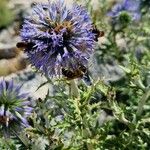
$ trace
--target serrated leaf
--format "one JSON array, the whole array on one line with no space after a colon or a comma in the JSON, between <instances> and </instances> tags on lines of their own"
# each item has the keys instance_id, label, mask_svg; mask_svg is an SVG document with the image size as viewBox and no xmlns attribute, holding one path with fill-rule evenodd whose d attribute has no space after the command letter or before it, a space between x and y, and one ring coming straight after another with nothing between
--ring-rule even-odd
<instances>
[{"instance_id":1,"label":"serrated leaf","mask_svg":"<svg viewBox=\"0 0 150 150\"><path fill-rule=\"evenodd\" d=\"M130 72L131 74L131 70L130 69L120 65L118 66L124 71L129 74Z\"/></svg>"}]
</instances>

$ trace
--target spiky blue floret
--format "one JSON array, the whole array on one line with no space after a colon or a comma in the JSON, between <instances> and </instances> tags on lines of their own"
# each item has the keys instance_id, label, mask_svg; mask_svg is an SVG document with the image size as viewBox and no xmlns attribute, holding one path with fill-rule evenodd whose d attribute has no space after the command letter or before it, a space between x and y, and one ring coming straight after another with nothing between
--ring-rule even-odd
<instances>
[{"instance_id":1,"label":"spiky blue floret","mask_svg":"<svg viewBox=\"0 0 150 150\"><path fill-rule=\"evenodd\" d=\"M140 9L140 0L123 0L123 2L115 5L112 10L112 11L109 12L108 15L115 19L115 18L119 18L118 17L121 13L125 11L128 12L132 19L133 20L137 21L138 20L139 20L141 16Z\"/></svg>"},{"instance_id":2,"label":"spiky blue floret","mask_svg":"<svg viewBox=\"0 0 150 150\"><path fill-rule=\"evenodd\" d=\"M48 76L61 75L61 69L64 68L71 70L77 69L80 63L86 66L89 58L93 50L95 42L94 41L94 36L95 36L92 32L92 23L89 15L85 9L79 5L75 4L71 7L66 7L63 0L58 0L54 2L50 2L47 4L38 4L34 6L32 15L26 19L22 29L21 34L22 40L26 42L30 42L35 43L33 47L29 49L25 49L31 62L34 66L43 72Z\"/></svg>"},{"instance_id":3,"label":"spiky blue floret","mask_svg":"<svg viewBox=\"0 0 150 150\"><path fill-rule=\"evenodd\" d=\"M28 95L27 93L22 93L20 92L21 86L15 86L13 80L7 82L4 80L3 79L0 83L0 126L1 130L6 132L7 131L11 130L11 132L6 134L11 134L12 131L17 132L15 131L19 131L22 127L27 127L28 125L27 117L30 115L33 108L30 105L30 101L29 101L26 99Z\"/></svg>"}]
</instances>

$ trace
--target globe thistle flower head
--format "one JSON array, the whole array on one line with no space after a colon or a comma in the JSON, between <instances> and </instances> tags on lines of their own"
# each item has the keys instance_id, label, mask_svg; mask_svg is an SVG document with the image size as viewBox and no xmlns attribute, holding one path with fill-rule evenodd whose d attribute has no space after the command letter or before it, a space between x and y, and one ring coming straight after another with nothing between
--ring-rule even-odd
<instances>
[{"instance_id":1,"label":"globe thistle flower head","mask_svg":"<svg viewBox=\"0 0 150 150\"><path fill-rule=\"evenodd\" d=\"M3 133L7 134L11 134L13 130L14 132L19 131L21 128L29 126L28 125L27 117L31 114L32 109L33 108L29 106L30 104L30 102L25 98L29 95L26 93L22 93L20 92L21 86L15 86L12 80L8 82L7 82L4 80L3 79L0 83L0 128Z\"/></svg>"},{"instance_id":2,"label":"globe thistle flower head","mask_svg":"<svg viewBox=\"0 0 150 150\"><path fill-rule=\"evenodd\" d=\"M112 10L112 11L109 12L108 15L109 16L116 20L120 17L120 14L122 17L125 13L128 14L131 18L131 20L136 21L138 21L139 20L141 16L140 9L140 0L123 0L123 2L115 5ZM123 12L123 15L122 14Z\"/></svg>"},{"instance_id":3,"label":"globe thistle flower head","mask_svg":"<svg viewBox=\"0 0 150 150\"><path fill-rule=\"evenodd\" d=\"M71 7L65 5L64 0L58 0L45 4L36 4L33 8L32 15L27 18L24 23L23 28L21 32L22 41L29 43L33 46L27 46L25 50L31 62L37 69L42 71L45 75L49 76L62 75L62 68L68 69L73 71L78 68L79 64L87 66L88 60L93 51L94 45L95 44L94 39L94 33L92 33L92 23L89 15L85 9L79 5L75 4Z\"/></svg>"}]
</instances>

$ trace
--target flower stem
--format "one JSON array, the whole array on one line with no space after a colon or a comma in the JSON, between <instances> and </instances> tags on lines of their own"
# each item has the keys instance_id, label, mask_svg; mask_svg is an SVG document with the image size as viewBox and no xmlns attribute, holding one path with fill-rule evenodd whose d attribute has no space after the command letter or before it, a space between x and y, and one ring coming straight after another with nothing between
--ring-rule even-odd
<instances>
[{"instance_id":1,"label":"flower stem","mask_svg":"<svg viewBox=\"0 0 150 150\"><path fill-rule=\"evenodd\" d=\"M88 150L94 150L92 145L88 143L87 142L87 146Z\"/></svg>"},{"instance_id":2,"label":"flower stem","mask_svg":"<svg viewBox=\"0 0 150 150\"><path fill-rule=\"evenodd\" d=\"M139 100L138 108L136 114L136 116L140 116L141 115L143 111L143 107L148 99L149 99L150 95L150 89L147 89L145 93L142 97L140 101Z\"/></svg>"},{"instance_id":3,"label":"flower stem","mask_svg":"<svg viewBox=\"0 0 150 150\"><path fill-rule=\"evenodd\" d=\"M79 91L77 86L75 82L75 80L71 80L70 83L70 93L72 97L78 98L79 96Z\"/></svg>"},{"instance_id":4,"label":"flower stem","mask_svg":"<svg viewBox=\"0 0 150 150\"><path fill-rule=\"evenodd\" d=\"M80 118L80 121L82 125L81 129L83 138L87 138L92 136L92 135L89 129L86 128L85 130L86 125L85 125L82 117L82 113L83 113L79 106L80 95L78 87L76 83L75 84L75 80L71 80L70 83L70 93L71 97L75 98L73 100L72 98L74 106L76 111L78 115L78 118ZM87 150L93 150L93 145L90 143L86 142Z\"/></svg>"}]
</instances>

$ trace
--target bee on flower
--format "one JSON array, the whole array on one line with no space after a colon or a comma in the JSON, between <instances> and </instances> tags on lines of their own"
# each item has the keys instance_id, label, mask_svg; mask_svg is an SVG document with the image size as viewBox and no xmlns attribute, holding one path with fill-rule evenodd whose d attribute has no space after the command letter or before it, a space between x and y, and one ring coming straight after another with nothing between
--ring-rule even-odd
<instances>
[{"instance_id":1,"label":"bee on flower","mask_svg":"<svg viewBox=\"0 0 150 150\"><path fill-rule=\"evenodd\" d=\"M91 19L88 13L85 8L74 3L72 7L65 5L64 0L57 0L52 2L50 1L45 4L35 4L33 7L32 15L26 18L21 32L22 43L17 43L18 47L23 45L25 53L27 54L31 64L47 76L49 77L65 75L68 72L80 72L80 74L84 73L83 70L79 71L80 66L87 68L88 61L93 51L95 44L95 33L92 32L93 28Z\"/></svg>"}]
</instances>

